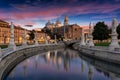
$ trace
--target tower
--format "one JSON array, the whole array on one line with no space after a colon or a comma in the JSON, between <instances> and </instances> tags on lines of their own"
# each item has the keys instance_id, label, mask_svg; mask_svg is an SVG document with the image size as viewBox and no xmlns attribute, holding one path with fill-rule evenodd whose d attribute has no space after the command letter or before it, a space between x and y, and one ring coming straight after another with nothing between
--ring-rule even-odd
<instances>
[{"instance_id":1,"label":"tower","mask_svg":"<svg viewBox=\"0 0 120 80\"><path fill-rule=\"evenodd\" d=\"M65 16L64 21L64 26L68 25L68 16Z\"/></svg>"}]
</instances>

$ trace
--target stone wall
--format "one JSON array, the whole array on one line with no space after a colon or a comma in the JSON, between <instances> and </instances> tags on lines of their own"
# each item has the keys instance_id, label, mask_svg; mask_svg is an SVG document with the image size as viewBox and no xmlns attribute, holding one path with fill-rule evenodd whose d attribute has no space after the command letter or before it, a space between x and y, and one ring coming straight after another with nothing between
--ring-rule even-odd
<instances>
[{"instance_id":1,"label":"stone wall","mask_svg":"<svg viewBox=\"0 0 120 80\"><path fill-rule=\"evenodd\" d=\"M40 51L41 53L46 51L53 50L61 48L65 48L64 47L63 43L62 45L58 44L56 45L45 45L30 47L26 48L14 51L2 58L1 62L0 63L0 80L3 80L4 78L12 68L13 68L19 63L25 59L34 55L38 54Z\"/></svg>"},{"instance_id":2,"label":"stone wall","mask_svg":"<svg viewBox=\"0 0 120 80\"><path fill-rule=\"evenodd\" d=\"M82 47L77 48L77 50L78 50L84 55L98 59L109 62L117 64L120 64L120 52L116 51L112 51L107 48L103 48L105 47L101 48L89 47L82 46Z\"/></svg>"}]
</instances>

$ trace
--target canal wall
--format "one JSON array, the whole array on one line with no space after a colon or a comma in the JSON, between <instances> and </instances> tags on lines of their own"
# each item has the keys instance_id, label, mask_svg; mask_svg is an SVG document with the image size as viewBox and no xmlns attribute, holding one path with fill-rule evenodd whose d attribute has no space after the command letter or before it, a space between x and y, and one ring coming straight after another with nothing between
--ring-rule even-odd
<instances>
[{"instance_id":1,"label":"canal wall","mask_svg":"<svg viewBox=\"0 0 120 80\"><path fill-rule=\"evenodd\" d=\"M74 48L79 51L80 51L80 53L86 56L101 60L106 61L112 63L119 64L120 66L120 50L119 52L120 49L118 48L117 48L114 50L109 50L109 47L105 47L93 46L88 46L90 47L86 46L75 46Z\"/></svg>"},{"instance_id":2,"label":"canal wall","mask_svg":"<svg viewBox=\"0 0 120 80\"><path fill-rule=\"evenodd\" d=\"M64 44L53 44L51 45L44 45L34 46L23 48L13 51L9 52L8 54L3 57L2 58L0 62L0 80L3 80L4 78L10 71L12 69L19 63L25 59L32 56L40 53L41 51L41 53L44 52L51 50L53 50L63 48L65 47Z\"/></svg>"},{"instance_id":3,"label":"canal wall","mask_svg":"<svg viewBox=\"0 0 120 80\"><path fill-rule=\"evenodd\" d=\"M83 63L82 65L84 66L84 60L87 61L88 62L88 66L91 65L89 66L95 67L97 71L101 71L100 72L105 74L106 75L107 75L113 79L111 80L120 80L120 65L114 64L104 61L98 60L93 58L87 57L81 54L78 55L83 59L82 61ZM94 75L94 70L92 71L93 73Z\"/></svg>"}]
</instances>

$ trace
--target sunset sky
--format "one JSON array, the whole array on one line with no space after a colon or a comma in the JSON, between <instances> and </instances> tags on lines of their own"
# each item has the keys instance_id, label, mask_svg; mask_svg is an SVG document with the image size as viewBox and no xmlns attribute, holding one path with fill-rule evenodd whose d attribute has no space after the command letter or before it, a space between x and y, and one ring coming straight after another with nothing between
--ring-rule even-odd
<instances>
[{"instance_id":1,"label":"sunset sky","mask_svg":"<svg viewBox=\"0 0 120 80\"><path fill-rule=\"evenodd\" d=\"M77 23L78 24L81 26L85 26L89 25L90 22L95 23L99 21L104 21L107 23L105 24L110 24L113 17L117 17L117 18L120 22L120 0L0 0L0 19L4 20L9 22L12 21L16 24L14 25L19 25L23 26L27 24L32 24L34 25L33 28L40 28L44 27L46 22L49 20L51 20L51 22L55 22L57 17L60 17L61 22L63 23L63 19L65 15L68 15L69 17L69 24Z\"/></svg>"}]
</instances>

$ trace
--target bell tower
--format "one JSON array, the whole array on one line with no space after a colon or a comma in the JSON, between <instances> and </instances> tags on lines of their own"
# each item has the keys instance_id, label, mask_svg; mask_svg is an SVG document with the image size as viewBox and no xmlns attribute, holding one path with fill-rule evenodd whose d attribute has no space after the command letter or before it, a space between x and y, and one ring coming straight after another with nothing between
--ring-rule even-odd
<instances>
[{"instance_id":1,"label":"bell tower","mask_svg":"<svg viewBox=\"0 0 120 80\"><path fill-rule=\"evenodd\" d=\"M68 25L68 16L65 16L64 21L64 26Z\"/></svg>"}]
</instances>

